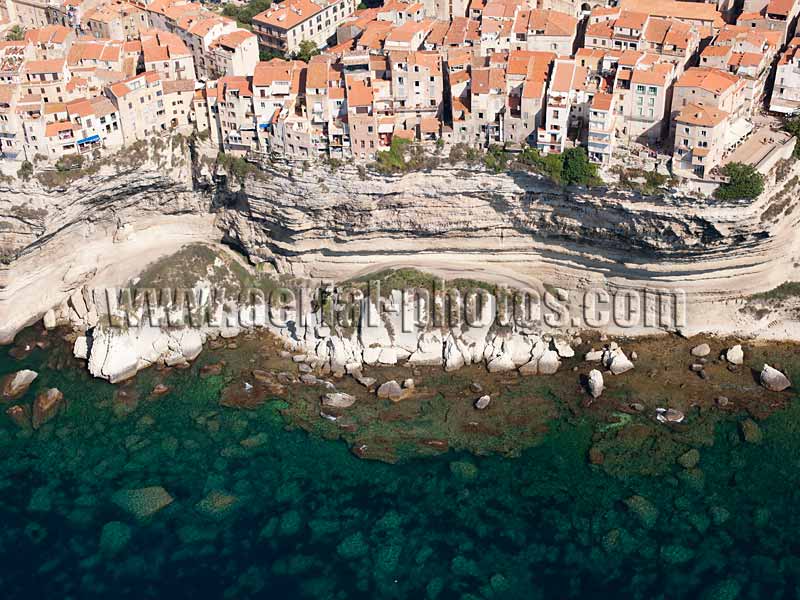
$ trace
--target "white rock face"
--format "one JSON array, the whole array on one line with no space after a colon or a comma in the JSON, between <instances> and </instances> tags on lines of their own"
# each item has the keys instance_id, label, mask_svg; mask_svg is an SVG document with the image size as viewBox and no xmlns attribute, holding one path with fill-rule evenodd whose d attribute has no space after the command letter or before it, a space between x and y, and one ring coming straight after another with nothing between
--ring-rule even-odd
<instances>
[{"instance_id":1,"label":"white rock face","mask_svg":"<svg viewBox=\"0 0 800 600\"><path fill-rule=\"evenodd\" d=\"M491 359L487 365L489 372L494 373L514 370L516 366L510 354L504 353Z\"/></svg>"},{"instance_id":2,"label":"white rock face","mask_svg":"<svg viewBox=\"0 0 800 600\"><path fill-rule=\"evenodd\" d=\"M57 321L54 309L49 309L45 314L43 318L43 324L46 330L50 330L54 329L57 325Z\"/></svg>"},{"instance_id":3,"label":"white rock face","mask_svg":"<svg viewBox=\"0 0 800 600\"><path fill-rule=\"evenodd\" d=\"M559 354L553 350L548 350L543 353L538 362L538 373L541 375L546 375L555 374L560 366Z\"/></svg>"},{"instance_id":4,"label":"white rock face","mask_svg":"<svg viewBox=\"0 0 800 600\"><path fill-rule=\"evenodd\" d=\"M73 348L73 353L75 358L87 360L89 351L88 348L88 341L86 336L78 336L75 341Z\"/></svg>"},{"instance_id":5,"label":"white rock face","mask_svg":"<svg viewBox=\"0 0 800 600\"><path fill-rule=\"evenodd\" d=\"M609 364L609 370L615 375L619 375L634 368L634 365L622 351L617 351Z\"/></svg>"},{"instance_id":6,"label":"white rock face","mask_svg":"<svg viewBox=\"0 0 800 600\"><path fill-rule=\"evenodd\" d=\"M738 344L727 350L725 356L727 361L734 365L743 365L744 354L741 345Z\"/></svg>"},{"instance_id":7,"label":"white rock face","mask_svg":"<svg viewBox=\"0 0 800 600\"><path fill-rule=\"evenodd\" d=\"M570 358L575 356L575 353L571 346L564 340L554 340L553 344L553 348L558 354L562 358Z\"/></svg>"},{"instance_id":8,"label":"white rock face","mask_svg":"<svg viewBox=\"0 0 800 600\"><path fill-rule=\"evenodd\" d=\"M596 369L592 369L589 374L587 386L591 396L596 399L601 395L604 389L604 381L602 373Z\"/></svg>"},{"instance_id":9,"label":"white rock face","mask_svg":"<svg viewBox=\"0 0 800 600\"><path fill-rule=\"evenodd\" d=\"M2 389L0 389L0 395L7 399L15 399L26 392L34 380L39 376L37 372L30 370L21 370L12 375L7 376L1 380L3 384Z\"/></svg>"},{"instance_id":10,"label":"white rock face","mask_svg":"<svg viewBox=\"0 0 800 600\"><path fill-rule=\"evenodd\" d=\"M98 328L94 331L92 350L89 359L88 367L91 374L96 377L106 379L113 383L125 380L135 375L138 370L139 362L139 355L134 344L135 336L130 331L124 332L107 330Z\"/></svg>"},{"instance_id":11,"label":"white rock face","mask_svg":"<svg viewBox=\"0 0 800 600\"><path fill-rule=\"evenodd\" d=\"M465 365L465 360L455 339L452 334L448 334L447 338L445 339L444 352L445 371L451 372L461 368Z\"/></svg>"},{"instance_id":12,"label":"white rock face","mask_svg":"<svg viewBox=\"0 0 800 600\"><path fill-rule=\"evenodd\" d=\"M595 350L593 349L585 354L584 359L589 362L594 362L601 361L603 358L604 350Z\"/></svg>"},{"instance_id":13,"label":"white rock face","mask_svg":"<svg viewBox=\"0 0 800 600\"><path fill-rule=\"evenodd\" d=\"M760 375L760 381L764 387L771 391L778 392L785 390L791 386L791 381L781 372L765 363Z\"/></svg>"},{"instance_id":14,"label":"white rock face","mask_svg":"<svg viewBox=\"0 0 800 600\"><path fill-rule=\"evenodd\" d=\"M491 397L488 395L484 395L479 398L474 404L475 408L479 410L483 410L487 408L491 401Z\"/></svg>"}]
</instances>

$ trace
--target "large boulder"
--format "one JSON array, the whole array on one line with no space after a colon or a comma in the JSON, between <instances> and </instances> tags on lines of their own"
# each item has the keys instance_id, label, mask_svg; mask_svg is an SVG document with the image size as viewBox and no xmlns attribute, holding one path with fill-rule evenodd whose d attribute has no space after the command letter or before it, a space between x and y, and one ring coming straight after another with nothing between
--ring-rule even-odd
<instances>
[{"instance_id":1,"label":"large boulder","mask_svg":"<svg viewBox=\"0 0 800 600\"><path fill-rule=\"evenodd\" d=\"M135 375L139 367L139 354L134 343L134 336L130 330L126 332L97 328L94 331L92 346L88 364L89 371L93 376L106 379L113 383L125 380Z\"/></svg>"},{"instance_id":2,"label":"large boulder","mask_svg":"<svg viewBox=\"0 0 800 600\"><path fill-rule=\"evenodd\" d=\"M538 373L541 375L548 375L555 374L560 366L559 354L554 350L546 350L539 359L538 364Z\"/></svg>"},{"instance_id":3,"label":"large boulder","mask_svg":"<svg viewBox=\"0 0 800 600\"><path fill-rule=\"evenodd\" d=\"M385 399L389 399L394 402L397 402L404 399L411 393L411 389L403 389L398 382L394 380L391 380L384 383L378 388L377 393L378 398Z\"/></svg>"},{"instance_id":4,"label":"large boulder","mask_svg":"<svg viewBox=\"0 0 800 600\"><path fill-rule=\"evenodd\" d=\"M32 383L38 376L37 372L30 370L22 370L6 376L0 381L0 395L3 400L14 400L20 397L26 393Z\"/></svg>"},{"instance_id":5,"label":"large boulder","mask_svg":"<svg viewBox=\"0 0 800 600\"><path fill-rule=\"evenodd\" d=\"M324 395L321 400L322 404L325 406L336 408L348 408L354 404L356 400L355 396L340 392L332 392Z\"/></svg>"},{"instance_id":6,"label":"large boulder","mask_svg":"<svg viewBox=\"0 0 800 600\"><path fill-rule=\"evenodd\" d=\"M35 430L56 416L62 409L65 406L63 393L56 388L50 388L37 396L33 404L32 417L32 425Z\"/></svg>"},{"instance_id":7,"label":"large boulder","mask_svg":"<svg viewBox=\"0 0 800 600\"><path fill-rule=\"evenodd\" d=\"M691 349L691 355L695 357L704 357L710 354L711 350L709 344L705 343L696 346Z\"/></svg>"},{"instance_id":8,"label":"large boulder","mask_svg":"<svg viewBox=\"0 0 800 600\"><path fill-rule=\"evenodd\" d=\"M781 372L765 363L764 365L760 377L761 384L770 391L779 392L784 390L791 386L791 381Z\"/></svg>"},{"instance_id":9,"label":"large boulder","mask_svg":"<svg viewBox=\"0 0 800 600\"><path fill-rule=\"evenodd\" d=\"M589 374L588 377L587 387L590 394L593 398L598 398L602 393L604 389L604 382L602 373L596 369L592 369Z\"/></svg>"},{"instance_id":10,"label":"large boulder","mask_svg":"<svg viewBox=\"0 0 800 600\"><path fill-rule=\"evenodd\" d=\"M743 351L742 346L737 344L731 348L726 351L725 357L728 362L734 365L743 365L744 355Z\"/></svg>"}]
</instances>

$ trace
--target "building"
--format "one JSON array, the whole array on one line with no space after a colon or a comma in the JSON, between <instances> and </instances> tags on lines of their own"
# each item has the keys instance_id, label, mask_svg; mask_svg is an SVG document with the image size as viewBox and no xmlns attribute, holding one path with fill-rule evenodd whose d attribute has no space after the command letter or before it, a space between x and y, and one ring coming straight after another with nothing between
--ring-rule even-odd
<instances>
[{"instance_id":1,"label":"building","mask_svg":"<svg viewBox=\"0 0 800 600\"><path fill-rule=\"evenodd\" d=\"M154 30L150 30L141 33L142 60L145 71L151 71L161 73L166 80L175 80L186 79L194 81L196 77L193 55L180 37L176 34Z\"/></svg>"},{"instance_id":2,"label":"building","mask_svg":"<svg viewBox=\"0 0 800 600\"><path fill-rule=\"evenodd\" d=\"M253 31L258 37L258 43L262 49L283 54L295 53L299 50L301 41L311 41L319 48L327 46L328 40L336 35L337 27L355 11L355 0L287 0L274 4L267 10L253 17Z\"/></svg>"},{"instance_id":3,"label":"building","mask_svg":"<svg viewBox=\"0 0 800 600\"><path fill-rule=\"evenodd\" d=\"M511 49L545 52L552 52L560 55L569 56L575 53L578 31L578 19L568 14L550 10L528 9L522 9L516 14L511 41Z\"/></svg>"},{"instance_id":4,"label":"building","mask_svg":"<svg viewBox=\"0 0 800 600\"><path fill-rule=\"evenodd\" d=\"M800 113L800 38L796 37L790 43L781 56L777 66L774 85L769 107L771 111L783 114L794 115Z\"/></svg>"},{"instance_id":5,"label":"building","mask_svg":"<svg viewBox=\"0 0 800 600\"><path fill-rule=\"evenodd\" d=\"M146 139L150 136L167 130L169 122L165 102L162 76L156 72L146 72L110 86L105 90L118 112L125 144L130 144L136 141Z\"/></svg>"},{"instance_id":6,"label":"building","mask_svg":"<svg viewBox=\"0 0 800 600\"><path fill-rule=\"evenodd\" d=\"M209 45L209 73L212 78L218 78L226 75L241 76L251 75L259 61L259 49L256 35L244 29L238 29L231 32L220 35Z\"/></svg>"},{"instance_id":7,"label":"building","mask_svg":"<svg viewBox=\"0 0 800 600\"><path fill-rule=\"evenodd\" d=\"M618 115L615 104L616 100L615 96L606 92L601 92L594 95L590 105L587 147L589 160L595 163L605 165L609 164L616 145L616 136Z\"/></svg>"},{"instance_id":8,"label":"building","mask_svg":"<svg viewBox=\"0 0 800 600\"><path fill-rule=\"evenodd\" d=\"M673 155L673 171L684 176L707 179L721 162L726 149L735 142L727 133L730 123L730 113L713 106L707 105L702 102L690 103L683 107L675 118L676 130Z\"/></svg>"}]
</instances>

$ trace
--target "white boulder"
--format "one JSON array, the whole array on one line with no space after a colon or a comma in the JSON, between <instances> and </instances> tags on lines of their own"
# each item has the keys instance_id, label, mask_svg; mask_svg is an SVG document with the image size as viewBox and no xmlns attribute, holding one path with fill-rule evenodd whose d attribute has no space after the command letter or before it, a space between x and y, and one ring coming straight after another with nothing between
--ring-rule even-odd
<instances>
[{"instance_id":1,"label":"white boulder","mask_svg":"<svg viewBox=\"0 0 800 600\"><path fill-rule=\"evenodd\" d=\"M767 364L764 364L760 377L761 384L770 391L779 392L784 390L791 386L791 381L781 372Z\"/></svg>"},{"instance_id":2,"label":"white boulder","mask_svg":"<svg viewBox=\"0 0 800 600\"><path fill-rule=\"evenodd\" d=\"M591 396L596 399L601 395L604 389L604 381L602 373L596 369L592 369L588 376L588 382L587 384L588 390Z\"/></svg>"}]
</instances>

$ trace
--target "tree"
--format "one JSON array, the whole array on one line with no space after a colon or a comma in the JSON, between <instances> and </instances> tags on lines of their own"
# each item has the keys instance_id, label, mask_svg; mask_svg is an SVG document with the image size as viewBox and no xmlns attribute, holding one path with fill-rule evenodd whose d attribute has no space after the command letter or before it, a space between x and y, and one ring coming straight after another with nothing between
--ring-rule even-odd
<instances>
[{"instance_id":1,"label":"tree","mask_svg":"<svg viewBox=\"0 0 800 600\"><path fill-rule=\"evenodd\" d=\"M28 181L32 176L34 171L32 163L26 160L27 161L22 162L17 174L20 179L24 181Z\"/></svg>"},{"instance_id":2,"label":"tree","mask_svg":"<svg viewBox=\"0 0 800 600\"><path fill-rule=\"evenodd\" d=\"M222 10L222 15L231 18L236 19L239 25L248 29L251 27L253 17L266 10L271 6L271 0L249 0L251 1L242 6L229 3L224 6Z\"/></svg>"},{"instance_id":3,"label":"tree","mask_svg":"<svg viewBox=\"0 0 800 600\"><path fill-rule=\"evenodd\" d=\"M567 149L563 154L563 172L562 177L565 184L570 185L589 185L597 179L597 175L596 166L589 162L585 149L581 147Z\"/></svg>"},{"instance_id":4,"label":"tree","mask_svg":"<svg viewBox=\"0 0 800 600\"><path fill-rule=\"evenodd\" d=\"M294 58L301 60L308 63L312 57L320 54L320 51L314 41L310 40L304 40L300 42L298 51L294 53Z\"/></svg>"},{"instance_id":5,"label":"tree","mask_svg":"<svg viewBox=\"0 0 800 600\"><path fill-rule=\"evenodd\" d=\"M764 191L764 177L751 165L735 162L730 162L721 169L721 173L725 176L729 178L728 182L721 185L716 190L715 195L717 198L725 200L744 199L750 199L758 197Z\"/></svg>"},{"instance_id":6,"label":"tree","mask_svg":"<svg viewBox=\"0 0 800 600\"><path fill-rule=\"evenodd\" d=\"M20 41L24 39L25 34L25 30L19 25L14 25L7 34L6 39L8 41Z\"/></svg>"},{"instance_id":7,"label":"tree","mask_svg":"<svg viewBox=\"0 0 800 600\"><path fill-rule=\"evenodd\" d=\"M796 140L796 144L794 150L794 157L800 160L800 117L795 117L788 120L784 125L784 129L791 134L795 136Z\"/></svg>"}]
</instances>

